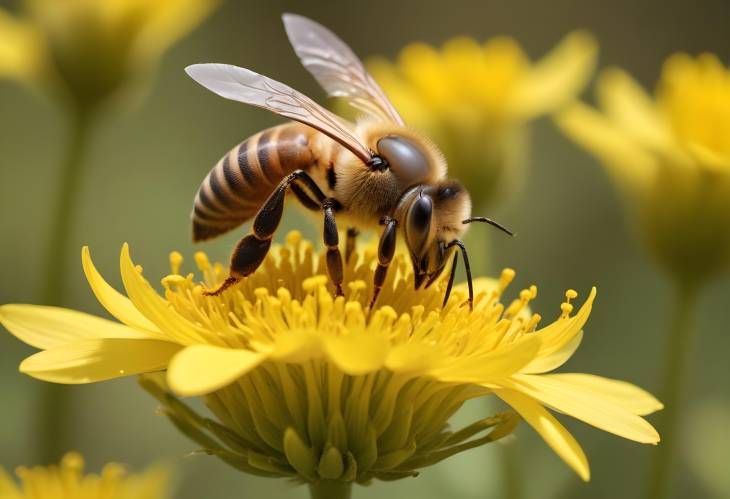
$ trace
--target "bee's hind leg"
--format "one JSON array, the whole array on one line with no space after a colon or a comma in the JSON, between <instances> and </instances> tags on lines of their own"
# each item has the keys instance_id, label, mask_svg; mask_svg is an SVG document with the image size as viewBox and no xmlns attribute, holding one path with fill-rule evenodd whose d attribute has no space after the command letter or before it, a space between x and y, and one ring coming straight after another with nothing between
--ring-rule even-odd
<instances>
[{"instance_id":1,"label":"bee's hind leg","mask_svg":"<svg viewBox=\"0 0 730 499\"><path fill-rule=\"evenodd\" d=\"M280 224L283 212L285 196L288 188L294 186L297 181L302 180L311 190L311 183L316 186L307 173L301 170L296 170L282 180L255 216L252 227L252 233L241 239L237 244L231 256L229 276L223 283L213 290L203 291L205 296L215 296L221 293L255 271L261 264L265 258L270 248L273 235Z\"/></svg>"}]
</instances>

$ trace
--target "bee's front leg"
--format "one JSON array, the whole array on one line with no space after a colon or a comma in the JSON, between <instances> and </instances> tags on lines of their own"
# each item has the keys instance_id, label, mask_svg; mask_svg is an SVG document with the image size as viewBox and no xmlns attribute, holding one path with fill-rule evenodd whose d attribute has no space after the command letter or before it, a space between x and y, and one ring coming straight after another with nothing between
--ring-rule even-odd
<instances>
[{"instance_id":1,"label":"bee's front leg","mask_svg":"<svg viewBox=\"0 0 730 499\"><path fill-rule=\"evenodd\" d=\"M378 265L375 272L373 282L373 295L369 307L371 310L375 304L386 278L388 269L394 255L396 244L397 222L395 219L386 216L381 220L381 224L385 226L380 238L378 250Z\"/></svg>"}]
</instances>

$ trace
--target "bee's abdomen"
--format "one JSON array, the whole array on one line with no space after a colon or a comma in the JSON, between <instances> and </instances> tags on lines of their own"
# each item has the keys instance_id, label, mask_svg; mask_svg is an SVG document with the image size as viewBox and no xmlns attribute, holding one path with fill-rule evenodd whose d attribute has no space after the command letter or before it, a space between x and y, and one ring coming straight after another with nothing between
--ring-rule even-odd
<instances>
[{"instance_id":1,"label":"bee's abdomen","mask_svg":"<svg viewBox=\"0 0 730 499\"><path fill-rule=\"evenodd\" d=\"M192 213L193 233L193 240L197 242L215 237L235 228L255 215L280 181L288 174L297 169L307 169L316 161L309 145L311 137L316 132L308 127L293 123L278 126L258 133L231 149L211 170L205 178L196 195Z\"/></svg>"}]
</instances>

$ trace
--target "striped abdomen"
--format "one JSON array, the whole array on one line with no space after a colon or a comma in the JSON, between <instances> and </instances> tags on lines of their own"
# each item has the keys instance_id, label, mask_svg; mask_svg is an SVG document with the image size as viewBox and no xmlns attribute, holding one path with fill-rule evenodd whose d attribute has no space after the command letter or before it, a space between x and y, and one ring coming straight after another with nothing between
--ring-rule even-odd
<instances>
[{"instance_id":1,"label":"striped abdomen","mask_svg":"<svg viewBox=\"0 0 730 499\"><path fill-rule=\"evenodd\" d=\"M255 215L278 184L286 175L297 169L306 169L314 163L315 159L310 147L311 137L316 133L313 129L294 123L290 123L271 128L258 133L233 148L213 167L204 180L197 193L191 217L193 225L193 241L200 241L216 237L238 226Z\"/></svg>"}]
</instances>

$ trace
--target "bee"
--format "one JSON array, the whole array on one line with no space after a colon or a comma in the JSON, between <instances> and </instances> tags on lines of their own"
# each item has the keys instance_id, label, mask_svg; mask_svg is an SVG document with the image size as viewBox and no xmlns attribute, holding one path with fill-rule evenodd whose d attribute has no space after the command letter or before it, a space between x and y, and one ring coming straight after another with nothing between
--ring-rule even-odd
<instances>
[{"instance_id":1,"label":"bee","mask_svg":"<svg viewBox=\"0 0 730 499\"><path fill-rule=\"evenodd\" d=\"M486 222L511 235L509 230L486 217L472 217L469 192L458 181L447 178L447 162L434 143L406 126L405 122L353 51L329 29L300 15L283 14L283 23L290 41L301 62L331 97L341 97L364 115L354 124L327 110L299 92L282 83L243 68L224 64L195 64L186 68L187 74L204 87L225 98L268 110L293 121L259 132L233 148L209 171L197 193L191 217L194 242L216 237L253 218L251 232L238 242L231 255L229 276L217 289L205 291L209 295L217 295L252 273L262 264L282 217L285 198L289 192L307 209L322 212L327 274L338 296L343 295L343 260L339 247L338 224L347 224L346 258L350 257L359 229L381 229L370 309L374 306L395 252L397 236L403 237L413 266L415 289L428 288L443 272L452 254L453 258L444 303L451 292L460 249L467 276L470 308L473 302L473 286L467 251L461 239L471 222Z\"/></svg>"}]
</instances>

